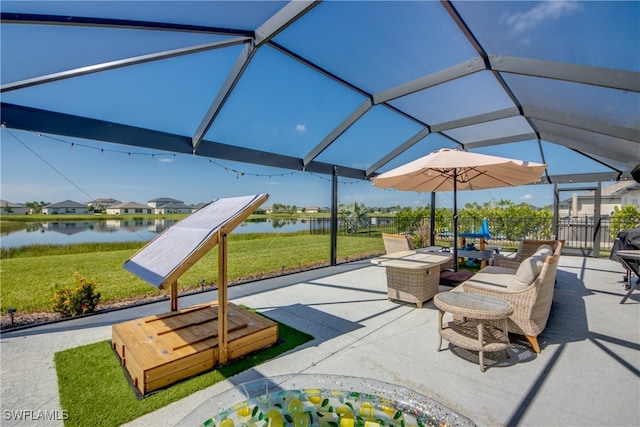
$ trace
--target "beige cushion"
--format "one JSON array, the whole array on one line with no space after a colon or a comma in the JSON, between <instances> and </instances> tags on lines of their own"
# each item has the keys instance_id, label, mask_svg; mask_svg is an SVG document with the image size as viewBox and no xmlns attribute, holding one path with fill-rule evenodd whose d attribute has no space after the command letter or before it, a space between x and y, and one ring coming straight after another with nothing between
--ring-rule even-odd
<instances>
[{"instance_id":1,"label":"beige cushion","mask_svg":"<svg viewBox=\"0 0 640 427\"><path fill-rule=\"evenodd\" d=\"M547 256L552 256L553 254L553 249L550 245L546 244L543 244L538 247L536 251L532 256L542 256L546 259Z\"/></svg>"},{"instance_id":2,"label":"beige cushion","mask_svg":"<svg viewBox=\"0 0 640 427\"><path fill-rule=\"evenodd\" d=\"M528 286L537 278L541 271L546 257L542 254L532 256L523 260L517 270L513 279L509 285L508 289L516 291L525 289Z\"/></svg>"},{"instance_id":3,"label":"beige cushion","mask_svg":"<svg viewBox=\"0 0 640 427\"><path fill-rule=\"evenodd\" d=\"M469 284L475 287L493 289L498 288L503 290L507 289L509 285L512 281L516 270L502 267L489 266L486 267L466 281L462 284Z\"/></svg>"},{"instance_id":4,"label":"beige cushion","mask_svg":"<svg viewBox=\"0 0 640 427\"><path fill-rule=\"evenodd\" d=\"M502 274L510 274L512 275L516 273L516 269L509 268L505 267L493 266L487 266L479 271L477 274L472 277L476 277L479 273Z\"/></svg>"}]
</instances>

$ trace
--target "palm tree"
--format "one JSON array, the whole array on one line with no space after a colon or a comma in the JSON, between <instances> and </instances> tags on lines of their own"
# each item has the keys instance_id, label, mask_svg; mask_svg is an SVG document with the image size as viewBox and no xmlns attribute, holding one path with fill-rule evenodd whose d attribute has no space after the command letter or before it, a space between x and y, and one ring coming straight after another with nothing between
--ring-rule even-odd
<instances>
[{"instance_id":1,"label":"palm tree","mask_svg":"<svg viewBox=\"0 0 640 427\"><path fill-rule=\"evenodd\" d=\"M353 204L347 205L341 209L339 218L344 227L346 234L357 234L361 228L369 229L370 223L367 210L363 203L354 202Z\"/></svg>"}]
</instances>

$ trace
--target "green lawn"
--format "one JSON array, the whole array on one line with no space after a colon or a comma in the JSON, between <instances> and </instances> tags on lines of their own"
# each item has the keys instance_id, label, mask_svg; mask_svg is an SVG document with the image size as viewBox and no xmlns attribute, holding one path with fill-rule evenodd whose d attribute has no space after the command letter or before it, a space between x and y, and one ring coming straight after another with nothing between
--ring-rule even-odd
<instances>
[{"instance_id":1,"label":"green lawn","mask_svg":"<svg viewBox=\"0 0 640 427\"><path fill-rule=\"evenodd\" d=\"M139 400L126 379L117 357L110 346L110 340L58 352L54 355L59 388L61 405L68 417L65 421L65 426L117 426L159 409L171 403L286 352L314 338L279 322L279 343L218 368L195 377L175 384Z\"/></svg>"},{"instance_id":2,"label":"green lawn","mask_svg":"<svg viewBox=\"0 0 640 427\"><path fill-rule=\"evenodd\" d=\"M139 249L135 245L121 249L122 245L101 244L97 245L68 245L64 247L39 248L34 251L25 250L10 256L4 253L0 263L2 278L0 290L0 309L3 314L10 308L28 312L49 311L51 298L57 288L68 288L72 286L72 274L77 271L81 277L96 280L102 303L153 295L160 296L164 293L125 270L122 264ZM326 235L293 234L281 234L274 233L254 236L230 235L228 246L228 279L230 283L324 265L328 265L330 257L330 237ZM384 247L381 238L338 236L338 262L383 253ZM179 279L179 287L181 291L200 288L201 279L210 284L217 282L217 248L214 248Z\"/></svg>"}]
</instances>

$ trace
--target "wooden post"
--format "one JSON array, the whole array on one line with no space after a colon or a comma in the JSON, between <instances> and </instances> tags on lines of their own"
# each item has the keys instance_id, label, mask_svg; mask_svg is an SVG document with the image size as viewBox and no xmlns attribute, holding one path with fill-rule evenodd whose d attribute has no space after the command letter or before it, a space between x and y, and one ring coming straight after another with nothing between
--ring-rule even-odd
<instances>
[{"instance_id":1,"label":"wooden post","mask_svg":"<svg viewBox=\"0 0 640 427\"><path fill-rule=\"evenodd\" d=\"M171 284L170 291L170 306L171 311L178 311L178 296L177 281L175 281Z\"/></svg>"},{"instance_id":2,"label":"wooden post","mask_svg":"<svg viewBox=\"0 0 640 427\"><path fill-rule=\"evenodd\" d=\"M219 364L225 364L227 361L227 277L227 234L223 227L218 232L218 248L219 252L218 257L218 353Z\"/></svg>"},{"instance_id":3,"label":"wooden post","mask_svg":"<svg viewBox=\"0 0 640 427\"><path fill-rule=\"evenodd\" d=\"M480 251L485 251L486 246L486 242L484 238L482 237L480 237L479 241L480 247ZM483 257L481 260L481 269L486 267L488 263L487 259L484 258L484 254Z\"/></svg>"}]
</instances>

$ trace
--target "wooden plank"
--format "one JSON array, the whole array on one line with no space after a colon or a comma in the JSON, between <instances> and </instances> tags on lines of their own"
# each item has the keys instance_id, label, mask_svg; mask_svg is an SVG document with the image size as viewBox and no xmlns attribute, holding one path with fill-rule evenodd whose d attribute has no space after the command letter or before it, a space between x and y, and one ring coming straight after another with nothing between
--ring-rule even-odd
<instances>
[{"instance_id":1,"label":"wooden plank","mask_svg":"<svg viewBox=\"0 0 640 427\"><path fill-rule=\"evenodd\" d=\"M192 346L198 343L206 340L211 338L215 338L218 334L214 335L209 335L203 336L199 339L196 339L192 341L186 342L183 344L174 348L174 350L177 350L187 346ZM242 324L232 327L234 328L229 328L230 331L234 331L239 330L246 328L246 324Z\"/></svg>"},{"instance_id":2,"label":"wooden plank","mask_svg":"<svg viewBox=\"0 0 640 427\"><path fill-rule=\"evenodd\" d=\"M180 380L210 369L221 363L218 348L218 322L213 320L218 313L219 306L208 304L203 306L186 308L177 313L172 313L144 318L121 323L112 327L112 344L125 363L125 368L133 380L139 382L136 386L143 395ZM227 357L234 359L276 343L278 339L277 323L229 303L227 329L228 344Z\"/></svg>"},{"instance_id":3,"label":"wooden plank","mask_svg":"<svg viewBox=\"0 0 640 427\"><path fill-rule=\"evenodd\" d=\"M182 323L177 323L174 325L167 325L161 330L156 333L161 336L162 334L176 332L182 329L196 327L200 325L209 323L214 321L217 317L206 316L206 317L198 319L196 318L190 318L192 319L185 318Z\"/></svg>"},{"instance_id":4,"label":"wooden plank","mask_svg":"<svg viewBox=\"0 0 640 427\"><path fill-rule=\"evenodd\" d=\"M134 386L144 395L147 391L145 390L144 371L139 365L134 357L126 359L125 368L129 375Z\"/></svg>"},{"instance_id":5,"label":"wooden plank","mask_svg":"<svg viewBox=\"0 0 640 427\"><path fill-rule=\"evenodd\" d=\"M209 337L191 345L194 350L199 352L200 351L205 351L209 349L215 349L217 355L217 353L218 341L217 336L215 337Z\"/></svg>"},{"instance_id":6,"label":"wooden plank","mask_svg":"<svg viewBox=\"0 0 640 427\"><path fill-rule=\"evenodd\" d=\"M113 349L121 359L125 357L124 348L124 341L122 335L122 327L116 328L115 326L120 326L115 324L112 329L112 347Z\"/></svg>"},{"instance_id":7,"label":"wooden plank","mask_svg":"<svg viewBox=\"0 0 640 427\"><path fill-rule=\"evenodd\" d=\"M125 358L129 358L133 353L141 365L144 364L143 360L153 360L155 351L149 342L150 340L148 335L144 331L141 326L141 322L135 320L120 324L121 328L119 330L125 353Z\"/></svg>"},{"instance_id":8,"label":"wooden plank","mask_svg":"<svg viewBox=\"0 0 640 427\"><path fill-rule=\"evenodd\" d=\"M196 366L189 367L183 371L177 372L174 374L151 381L145 384L145 394L171 385L177 382L207 371L214 368L218 364L211 359L206 362L204 362Z\"/></svg>"},{"instance_id":9,"label":"wooden plank","mask_svg":"<svg viewBox=\"0 0 640 427\"><path fill-rule=\"evenodd\" d=\"M255 331L242 331L245 333L235 335L233 339L234 345L239 346L243 346L252 341L257 339L261 339L264 335L265 336L277 335L278 329L276 324L271 327L262 329Z\"/></svg>"},{"instance_id":10,"label":"wooden plank","mask_svg":"<svg viewBox=\"0 0 640 427\"><path fill-rule=\"evenodd\" d=\"M229 354L230 360L233 360L254 352L276 344L278 340L278 336L273 336L271 337L264 337L263 339L257 340L249 344L249 345L237 348L234 346L234 342L230 342Z\"/></svg>"},{"instance_id":11,"label":"wooden plank","mask_svg":"<svg viewBox=\"0 0 640 427\"><path fill-rule=\"evenodd\" d=\"M225 227L221 227L218 232L220 245L218 255L218 296L219 300L218 311L218 356L221 364L226 364L228 359L227 354L228 345L227 340L228 317L227 312L228 308L227 303L227 231Z\"/></svg>"},{"instance_id":12,"label":"wooden plank","mask_svg":"<svg viewBox=\"0 0 640 427\"><path fill-rule=\"evenodd\" d=\"M264 331L260 334L254 334L246 336L241 339L231 340L229 346L229 356L232 360L266 347L276 344L278 340L278 335L277 326Z\"/></svg>"},{"instance_id":13,"label":"wooden plank","mask_svg":"<svg viewBox=\"0 0 640 427\"><path fill-rule=\"evenodd\" d=\"M211 360L215 360L215 352L211 349L197 353L178 359L172 360L170 362L145 370L145 382L153 381L173 374L178 372Z\"/></svg>"},{"instance_id":14,"label":"wooden plank","mask_svg":"<svg viewBox=\"0 0 640 427\"><path fill-rule=\"evenodd\" d=\"M175 312L178 311L178 292L177 279L171 283L170 292L170 307L171 311Z\"/></svg>"},{"instance_id":15,"label":"wooden plank","mask_svg":"<svg viewBox=\"0 0 640 427\"><path fill-rule=\"evenodd\" d=\"M217 306L217 300L212 302L197 305L182 309L177 312L169 312L157 315L154 315L144 318L145 323L150 323L155 321L164 319L172 317L180 316L186 313L203 310Z\"/></svg>"}]
</instances>

